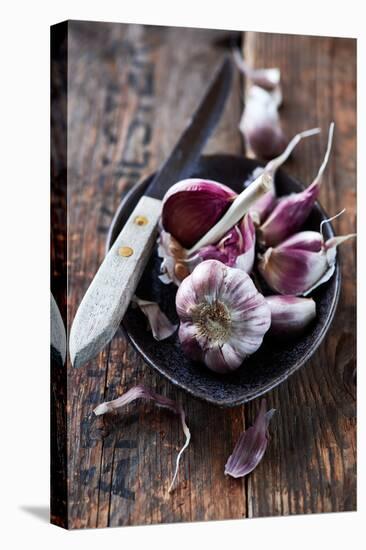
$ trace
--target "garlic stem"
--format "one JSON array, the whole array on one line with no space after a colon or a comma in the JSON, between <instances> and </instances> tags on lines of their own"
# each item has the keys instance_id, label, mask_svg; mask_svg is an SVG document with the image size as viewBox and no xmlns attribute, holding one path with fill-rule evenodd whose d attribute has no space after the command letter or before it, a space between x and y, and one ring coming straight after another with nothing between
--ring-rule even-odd
<instances>
[{"instance_id":1,"label":"garlic stem","mask_svg":"<svg viewBox=\"0 0 366 550\"><path fill-rule=\"evenodd\" d=\"M348 240L352 238L354 238L358 235L355 233L354 233L342 236L336 236L329 239L325 244L326 249L328 249L339 245Z\"/></svg>"},{"instance_id":2,"label":"garlic stem","mask_svg":"<svg viewBox=\"0 0 366 550\"><path fill-rule=\"evenodd\" d=\"M322 130L319 128L313 128L308 130L301 132L295 135L288 144L286 148L280 155L269 162L268 163L265 168L265 171L274 177L276 171L288 158L297 144L304 138L309 137L313 135L319 134Z\"/></svg>"},{"instance_id":3,"label":"garlic stem","mask_svg":"<svg viewBox=\"0 0 366 550\"><path fill-rule=\"evenodd\" d=\"M188 256L196 252L201 248L210 244L214 244L220 240L225 234L228 231L247 213L256 201L271 189L273 179L271 175L263 172L254 182L237 196L225 214L187 253Z\"/></svg>"},{"instance_id":4,"label":"garlic stem","mask_svg":"<svg viewBox=\"0 0 366 550\"><path fill-rule=\"evenodd\" d=\"M312 185L314 185L314 186L318 184L322 177L328 162L331 150L333 138L334 130L334 122L331 122L329 130L327 147L323 162L319 169L318 173Z\"/></svg>"},{"instance_id":5,"label":"garlic stem","mask_svg":"<svg viewBox=\"0 0 366 550\"><path fill-rule=\"evenodd\" d=\"M346 208L343 208L342 210L335 215L329 218L324 220L320 223L320 227L319 232L322 236L324 239L323 230L323 226L327 223L329 223L340 216L345 212L346 212Z\"/></svg>"}]
</instances>

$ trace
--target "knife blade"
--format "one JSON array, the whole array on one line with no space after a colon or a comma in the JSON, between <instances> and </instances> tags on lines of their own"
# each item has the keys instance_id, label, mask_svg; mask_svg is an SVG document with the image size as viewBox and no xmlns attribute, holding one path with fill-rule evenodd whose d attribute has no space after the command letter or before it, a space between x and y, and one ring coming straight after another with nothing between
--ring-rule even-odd
<instances>
[{"instance_id":1,"label":"knife blade","mask_svg":"<svg viewBox=\"0 0 366 550\"><path fill-rule=\"evenodd\" d=\"M69 349L71 362L74 367L80 367L95 357L113 337L127 309L153 248L156 239L158 222L161 212L161 201L169 187L178 181L187 177L191 174L203 147L220 118L231 86L233 68L229 58L225 58L215 75L204 96L168 158L157 173L136 206L110 250L104 259L85 294L76 313L70 332Z\"/></svg>"}]
</instances>

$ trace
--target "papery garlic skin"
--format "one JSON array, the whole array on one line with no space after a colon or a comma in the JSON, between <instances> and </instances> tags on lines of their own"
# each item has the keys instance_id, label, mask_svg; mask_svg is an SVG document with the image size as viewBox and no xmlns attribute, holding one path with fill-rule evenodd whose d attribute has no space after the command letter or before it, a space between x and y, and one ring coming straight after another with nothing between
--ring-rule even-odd
<instances>
[{"instance_id":1,"label":"papery garlic skin","mask_svg":"<svg viewBox=\"0 0 366 550\"><path fill-rule=\"evenodd\" d=\"M325 242L321 234L314 231L303 231L292 236L276 247L267 249L264 254L259 256L258 269L262 276L270 287L277 292L284 295L307 295L320 285L329 280L335 271L336 251L337 246L355 235L348 235L344 237L335 237Z\"/></svg>"},{"instance_id":2,"label":"papery garlic skin","mask_svg":"<svg viewBox=\"0 0 366 550\"><path fill-rule=\"evenodd\" d=\"M154 338L159 341L170 337L176 330L177 326L172 323L161 309L158 303L142 299L135 295L132 299L132 303L136 304L147 318L148 320L148 326L152 333Z\"/></svg>"},{"instance_id":3,"label":"papery garlic skin","mask_svg":"<svg viewBox=\"0 0 366 550\"><path fill-rule=\"evenodd\" d=\"M316 317L316 302L311 298L303 298L290 295L265 296L265 299L271 310L271 325L269 333L277 336L281 335L287 337L293 335L301 334L304 330Z\"/></svg>"},{"instance_id":4,"label":"papery garlic skin","mask_svg":"<svg viewBox=\"0 0 366 550\"><path fill-rule=\"evenodd\" d=\"M180 181L171 187L164 197L162 205L162 223L164 230L171 234L183 247L190 248L216 224L229 207L237 195L232 189L216 181L194 178Z\"/></svg>"},{"instance_id":5,"label":"papery garlic skin","mask_svg":"<svg viewBox=\"0 0 366 550\"><path fill-rule=\"evenodd\" d=\"M184 353L191 359L204 362L209 369L219 373L226 373L236 369L241 365L245 358L252 354L259 348L270 325L270 309L263 296L258 292L251 279L246 273L238 269L228 267L216 260L207 260L198 265L188 277L181 283L176 296L176 304L177 312L181 322L178 335Z\"/></svg>"},{"instance_id":6,"label":"papery garlic skin","mask_svg":"<svg viewBox=\"0 0 366 550\"><path fill-rule=\"evenodd\" d=\"M190 273L201 260L197 254L189 260L186 249L180 245L176 239L163 229L160 226L159 236L157 241L158 247L158 255L163 259L160 267L161 273L158 278L165 284L173 283L178 286L179 286L183 279L190 274Z\"/></svg>"}]
</instances>

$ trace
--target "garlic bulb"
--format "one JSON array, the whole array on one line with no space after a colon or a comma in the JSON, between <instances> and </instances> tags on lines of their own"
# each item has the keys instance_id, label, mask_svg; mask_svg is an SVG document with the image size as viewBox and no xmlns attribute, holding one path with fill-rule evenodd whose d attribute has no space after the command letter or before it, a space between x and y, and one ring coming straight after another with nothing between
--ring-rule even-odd
<instances>
[{"instance_id":1,"label":"garlic bulb","mask_svg":"<svg viewBox=\"0 0 366 550\"><path fill-rule=\"evenodd\" d=\"M330 279L335 270L336 254L337 245L355 236L354 234L332 238L325 242L321 233L313 231L303 231L292 236L276 247L267 249L263 256L259 256L258 269L269 286L278 293L286 295L306 295L323 283Z\"/></svg>"},{"instance_id":2,"label":"garlic bulb","mask_svg":"<svg viewBox=\"0 0 366 550\"><path fill-rule=\"evenodd\" d=\"M271 322L270 333L274 335L281 335L286 336L299 334L307 327L316 316L316 306L315 301L311 298L303 298L290 295L281 296L277 295L274 296L266 296L265 299L271 310Z\"/></svg>"},{"instance_id":3,"label":"garlic bulb","mask_svg":"<svg viewBox=\"0 0 366 550\"><path fill-rule=\"evenodd\" d=\"M237 195L233 190L222 184L211 180L195 179L186 179L177 183L170 188L164 197L162 207L162 223L164 230L172 235L183 247L188 248L192 246L211 229L227 210Z\"/></svg>"},{"instance_id":4,"label":"garlic bulb","mask_svg":"<svg viewBox=\"0 0 366 550\"><path fill-rule=\"evenodd\" d=\"M219 373L225 373L237 369L246 357L254 353L260 347L264 335L270 327L270 309L262 295L258 292L251 279L246 273L238 269L228 267L216 260L208 260L199 264L188 277L184 279L178 290L176 297L176 304L177 312L181 322L178 335L184 352L191 359L204 362L208 368Z\"/></svg>"},{"instance_id":5,"label":"garlic bulb","mask_svg":"<svg viewBox=\"0 0 366 550\"><path fill-rule=\"evenodd\" d=\"M259 229L259 239L265 246L273 246L279 243L292 234L299 230L308 217L318 196L323 176L330 154L333 136L334 126L334 122L330 126L326 153L322 164L315 179L310 186L301 192L292 194L279 199L275 207L269 216Z\"/></svg>"}]
</instances>

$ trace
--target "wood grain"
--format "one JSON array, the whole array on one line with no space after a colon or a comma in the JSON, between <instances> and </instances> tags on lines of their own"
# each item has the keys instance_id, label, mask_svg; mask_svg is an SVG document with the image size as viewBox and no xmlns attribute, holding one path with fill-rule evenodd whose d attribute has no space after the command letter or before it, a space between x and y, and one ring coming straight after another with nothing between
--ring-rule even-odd
<instances>
[{"instance_id":1,"label":"wood grain","mask_svg":"<svg viewBox=\"0 0 366 550\"><path fill-rule=\"evenodd\" d=\"M68 34L67 23L61 23L51 28L51 180L52 184L51 201L51 290L65 328L67 317L67 166L67 66ZM61 349L57 350L52 345L51 339L50 383L51 452L50 469L52 484L50 504L51 523L64 527L68 525L67 452L67 371L65 367Z\"/></svg>"},{"instance_id":2,"label":"wood grain","mask_svg":"<svg viewBox=\"0 0 366 550\"><path fill-rule=\"evenodd\" d=\"M244 484L223 476L224 465L243 427L243 410L224 411L197 401L177 389L150 370L130 347L121 332L88 368L75 371L69 367L68 399L70 412L69 437L69 512L71 528L202 520L244 517L246 512ZM221 59L227 51L215 44L226 32L101 24L69 23L69 67L71 76L69 90L69 228L69 320L73 317L83 295L103 257L106 231L124 192L142 177L155 170L169 153L189 119ZM192 444L183 457L176 491L169 496L167 492L174 470L176 454L183 442L179 420L167 412L142 403L133 404L124 416L117 416L113 421L93 418L91 412L100 401L116 397L138 382L143 382L158 391L182 402L192 434ZM223 118L205 150L241 153L242 141L237 125L241 110L241 81L237 75Z\"/></svg>"},{"instance_id":3,"label":"wood grain","mask_svg":"<svg viewBox=\"0 0 366 550\"><path fill-rule=\"evenodd\" d=\"M266 396L270 406L278 411L272 426L272 439L265 460L246 481L248 501L248 513L249 517L356 510L356 391L355 387L356 357L356 283L355 243L353 242L343 246L340 252L343 282L340 303L330 331L320 349L306 366ZM344 208L348 211L333 223L339 235L355 232L356 192L356 40L257 33L246 33L244 52L254 66L280 66L282 76L284 101L281 113L284 128L290 138L299 131L318 126L322 128L321 137L308 138L300 144L286 166L287 171L305 183L310 183L315 176L325 151L328 128L331 121L335 121L335 135L333 151L322 185L320 201L330 216ZM251 423L258 411L258 400L247 407L246 417Z\"/></svg>"},{"instance_id":4,"label":"wood grain","mask_svg":"<svg viewBox=\"0 0 366 550\"><path fill-rule=\"evenodd\" d=\"M345 244L341 260L345 266L342 300L330 334L313 360L285 383L268 394L268 403L278 411L271 425L271 443L262 463L252 475L240 481L223 475L224 465L244 427L253 422L260 400L236 409L220 409L195 400L148 369L119 329L111 344L86 368L73 369L68 361L68 527L75 528L162 523L346 510L355 509L355 295L354 248ZM76 22L69 22L68 167L68 329L83 296L103 258L106 234L114 213L124 193L141 178L154 171L167 155L187 122L213 71L227 51L222 45L230 43L224 31ZM334 117L337 129L334 154L324 182L321 200L331 215L346 205L348 214L336 222L341 233L353 230L355 210L355 45L349 40L248 34L245 47L257 64L280 65L283 73L285 102L282 114L289 135L318 124L324 128L323 136L303 141L288 164L288 170L306 183L315 174L325 146L327 124ZM90 413L101 401L114 399L139 381L183 403L193 440L182 459L176 492L166 494L174 469L176 454L183 441L178 418L168 412L143 403L130 404L125 414L98 419ZM243 83L237 73L222 120L204 151L243 154L243 144L238 125L242 109Z\"/></svg>"}]
</instances>

